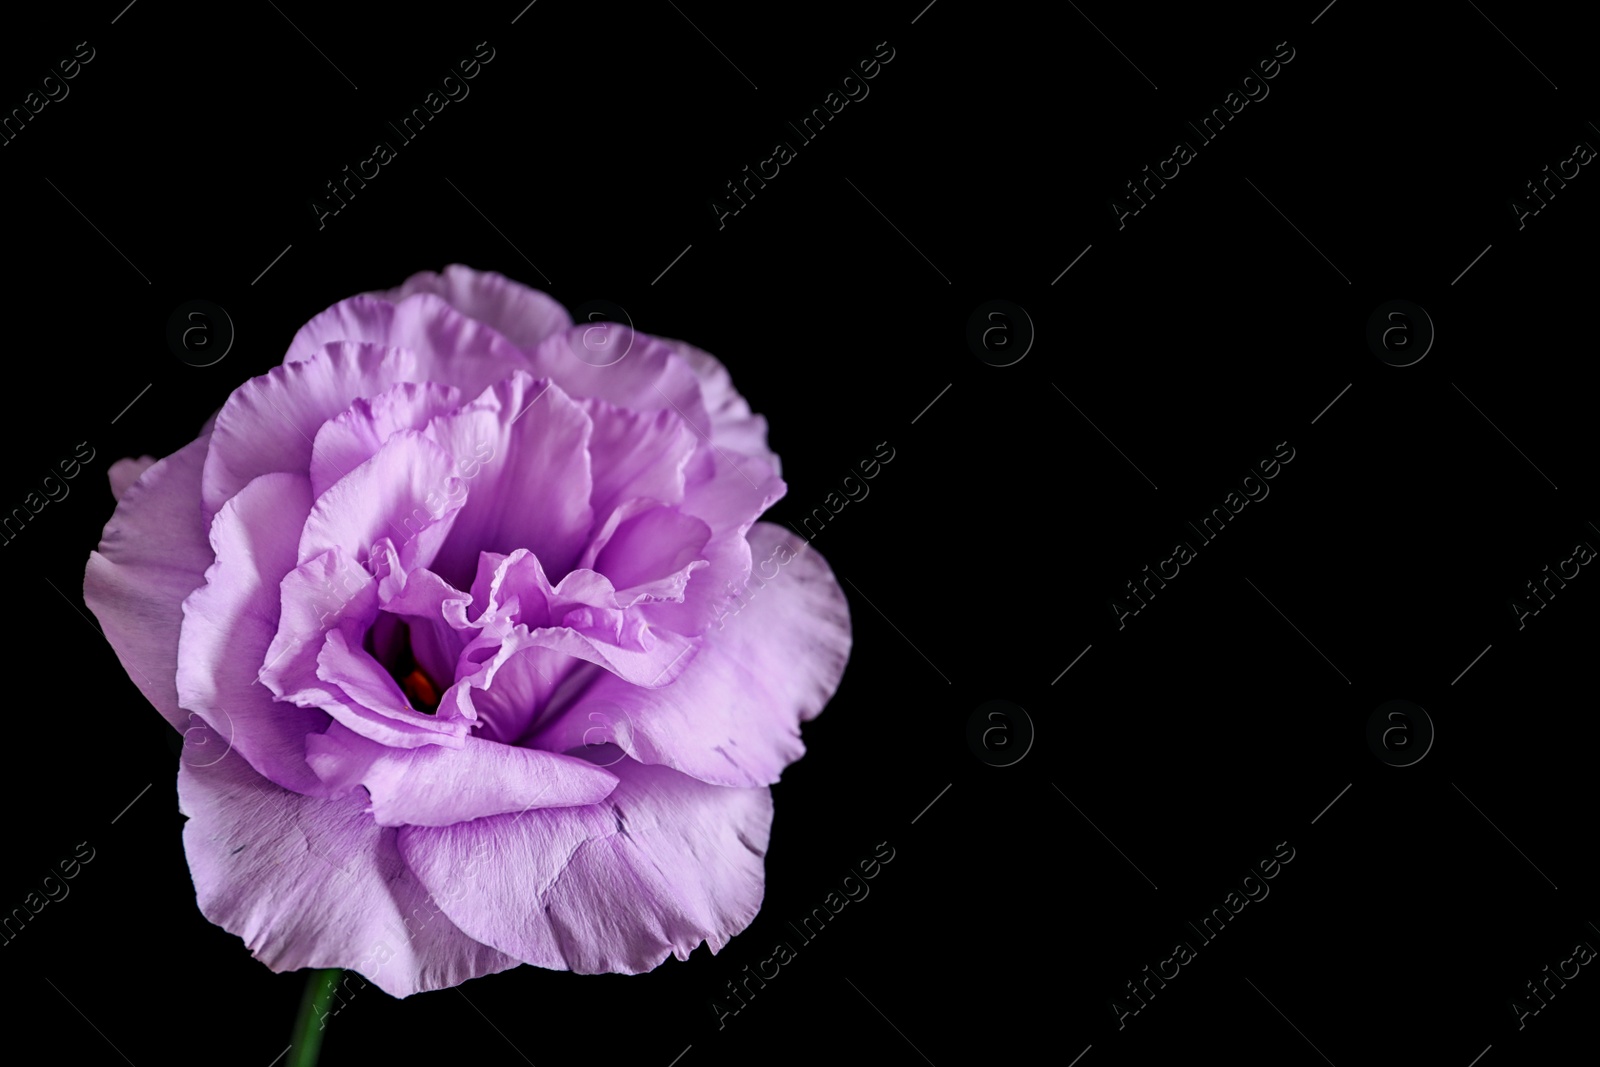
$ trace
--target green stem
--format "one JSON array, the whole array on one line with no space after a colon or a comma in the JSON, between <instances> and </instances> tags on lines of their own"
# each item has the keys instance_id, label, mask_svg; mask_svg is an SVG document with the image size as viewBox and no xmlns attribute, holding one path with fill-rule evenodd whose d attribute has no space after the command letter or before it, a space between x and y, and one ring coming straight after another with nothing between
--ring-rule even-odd
<instances>
[{"instance_id":1,"label":"green stem","mask_svg":"<svg viewBox=\"0 0 1600 1067\"><path fill-rule=\"evenodd\" d=\"M287 1067L315 1067L319 1056L323 1033L323 1019L343 971L337 968L314 971L308 981L294 1027L291 1051Z\"/></svg>"}]
</instances>

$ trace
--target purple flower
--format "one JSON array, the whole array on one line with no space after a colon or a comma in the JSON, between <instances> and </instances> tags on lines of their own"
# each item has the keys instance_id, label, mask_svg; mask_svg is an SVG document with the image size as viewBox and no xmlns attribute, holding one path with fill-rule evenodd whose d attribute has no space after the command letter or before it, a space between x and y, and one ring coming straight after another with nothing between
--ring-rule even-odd
<instances>
[{"instance_id":1,"label":"purple flower","mask_svg":"<svg viewBox=\"0 0 1600 1067\"><path fill-rule=\"evenodd\" d=\"M773 782L804 750L798 730L836 691L851 647L847 603L826 563L802 542L757 518L786 491L765 427L707 352L609 324L578 327L555 301L498 275L455 266L334 305L299 330L282 365L238 388L192 443L161 461L123 460L111 473L120 501L87 568L84 595L131 680L186 739L177 780L186 851L201 910L276 971L307 967L353 968L397 997L525 964L584 972L643 972L706 941L714 953L751 922L762 900Z\"/></svg>"}]
</instances>

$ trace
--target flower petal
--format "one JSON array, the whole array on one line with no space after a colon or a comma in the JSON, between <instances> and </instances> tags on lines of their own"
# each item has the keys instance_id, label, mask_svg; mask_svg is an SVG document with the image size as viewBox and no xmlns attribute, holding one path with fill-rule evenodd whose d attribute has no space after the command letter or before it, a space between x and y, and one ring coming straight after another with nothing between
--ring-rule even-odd
<instances>
[{"instance_id":1,"label":"flower petal","mask_svg":"<svg viewBox=\"0 0 1600 1067\"><path fill-rule=\"evenodd\" d=\"M335 547L349 559L370 564L372 550L381 537L397 541L399 558L406 569L429 566L449 531L466 497L465 486L450 455L430 438L417 431L401 430L389 437L374 456L341 479L317 498L300 539L299 559L302 564Z\"/></svg>"},{"instance_id":2,"label":"flower petal","mask_svg":"<svg viewBox=\"0 0 1600 1067\"><path fill-rule=\"evenodd\" d=\"M432 383L402 382L369 399L357 398L345 411L322 425L315 434L310 465L310 475L315 499L334 483L377 454L387 437L400 430L421 430L434 416L454 410L460 404L461 392L453 387Z\"/></svg>"},{"instance_id":3,"label":"flower petal","mask_svg":"<svg viewBox=\"0 0 1600 1067\"><path fill-rule=\"evenodd\" d=\"M329 719L321 710L278 701L259 676L279 625L279 584L294 567L300 531L311 506L310 487L305 475L278 472L256 478L222 507L212 525L211 544L217 560L206 572L206 584L192 593L182 605L185 620L178 648L177 687L182 704L202 717L261 774L278 785L305 793L325 793L305 759L305 736L324 729Z\"/></svg>"},{"instance_id":4,"label":"flower petal","mask_svg":"<svg viewBox=\"0 0 1600 1067\"><path fill-rule=\"evenodd\" d=\"M634 685L652 686L668 684L673 666L692 648L693 639L670 630L652 632L642 610L624 610L616 590L605 576L590 570L574 570L553 588L536 555L521 549L500 560L488 591L489 608L474 621L481 631L463 654L470 657L480 648L499 647L490 665L532 645L603 666ZM561 682L561 676L547 676L546 694ZM698 560L685 564L684 573L698 568ZM482 688L484 684L474 677L473 686Z\"/></svg>"},{"instance_id":5,"label":"flower petal","mask_svg":"<svg viewBox=\"0 0 1600 1067\"><path fill-rule=\"evenodd\" d=\"M377 395L398 380L420 380L420 362L413 353L371 344L341 343L305 361L276 368L241 385L229 397L215 417L213 445L206 459L202 496L207 523L227 500L258 475L280 471L306 473L312 458L314 436L323 423L345 410L357 397Z\"/></svg>"},{"instance_id":6,"label":"flower petal","mask_svg":"<svg viewBox=\"0 0 1600 1067\"><path fill-rule=\"evenodd\" d=\"M645 511L621 523L597 555L593 569L608 579L617 590L647 589L649 594L663 598L681 598L691 572L705 565L703 551L711 536L711 528L700 519L672 507L657 507Z\"/></svg>"},{"instance_id":7,"label":"flower petal","mask_svg":"<svg viewBox=\"0 0 1600 1067\"><path fill-rule=\"evenodd\" d=\"M483 386L515 369L528 367L521 349L492 327L458 311L438 295L418 291L396 303L363 294L334 304L302 326L293 339L284 360L286 365L315 358L329 342L362 342L410 351L418 358L423 377L393 380L437 381L462 387L468 395L475 395ZM462 372L479 377L477 387L468 389L459 376Z\"/></svg>"},{"instance_id":8,"label":"flower petal","mask_svg":"<svg viewBox=\"0 0 1600 1067\"><path fill-rule=\"evenodd\" d=\"M701 633L730 607L730 597L748 580L751 570L750 548L745 536L755 520L786 493L787 486L764 461L734 453L711 453L711 475L691 481L680 509L708 523L713 533L700 554L709 564L688 583L681 602L669 601L644 606L643 613L654 629L693 635Z\"/></svg>"},{"instance_id":9,"label":"flower petal","mask_svg":"<svg viewBox=\"0 0 1600 1067\"><path fill-rule=\"evenodd\" d=\"M156 462L155 458L148 455L139 457L119 459L110 466L108 473L113 499L120 500L130 487L137 482L144 472Z\"/></svg>"},{"instance_id":10,"label":"flower petal","mask_svg":"<svg viewBox=\"0 0 1600 1067\"><path fill-rule=\"evenodd\" d=\"M719 447L764 460L772 467L774 473L781 474L780 458L770 450L767 440L768 426L764 416L753 414L747 400L734 389L731 377L725 366L711 354L680 340L661 338L663 342L688 363L700 378L702 395L710 423L709 436Z\"/></svg>"},{"instance_id":11,"label":"flower petal","mask_svg":"<svg viewBox=\"0 0 1600 1067\"><path fill-rule=\"evenodd\" d=\"M663 341L609 322L601 325L608 335L606 343L627 354L613 364L598 365L579 355L589 356L583 336L595 326L580 325L549 335L527 354L535 377L551 377L572 398L598 398L616 406L642 412L673 410L700 439L705 440L711 423L702 397L700 380L691 367Z\"/></svg>"},{"instance_id":12,"label":"flower petal","mask_svg":"<svg viewBox=\"0 0 1600 1067\"><path fill-rule=\"evenodd\" d=\"M684 497L687 467L695 454L697 439L685 423L670 409L648 412L629 411L594 398L582 402L594 426L589 445L593 481L591 504L596 518L608 516L619 506L632 499L647 498L666 505L678 504Z\"/></svg>"},{"instance_id":13,"label":"flower petal","mask_svg":"<svg viewBox=\"0 0 1600 1067\"><path fill-rule=\"evenodd\" d=\"M517 745L537 715L569 676L584 665L569 655L534 644L527 630L519 627L510 630L503 636L468 648L457 683L449 688L441 702L441 711L476 719L478 738ZM482 649L490 653L480 664L472 656Z\"/></svg>"},{"instance_id":14,"label":"flower petal","mask_svg":"<svg viewBox=\"0 0 1600 1067\"><path fill-rule=\"evenodd\" d=\"M470 724L456 716L431 714L413 709L397 682L363 649L354 646L344 627L329 631L317 657L317 676L334 692L343 694L349 699L325 705L338 722L386 745L408 748L437 744L459 749L469 738Z\"/></svg>"},{"instance_id":15,"label":"flower petal","mask_svg":"<svg viewBox=\"0 0 1600 1067\"><path fill-rule=\"evenodd\" d=\"M616 722L613 739L630 757L648 764L663 764L708 783L724 786L758 786L777 782L784 767L804 754L798 723L817 716L839 686L851 644L848 603L825 561L814 550L772 524L758 523L750 531L750 546L759 563L730 615L701 639L701 647L676 679L664 688L645 690L602 674L584 693L532 737L529 743L554 751L571 751L587 744L593 710Z\"/></svg>"},{"instance_id":16,"label":"flower petal","mask_svg":"<svg viewBox=\"0 0 1600 1067\"><path fill-rule=\"evenodd\" d=\"M329 781L358 782L370 793L370 810L380 826L446 826L479 818L535 808L580 806L598 803L613 791L617 781L615 775L585 760L549 752L513 746L470 736L463 747L450 749L433 746L397 751L335 724L325 733L307 739L310 764Z\"/></svg>"},{"instance_id":17,"label":"flower petal","mask_svg":"<svg viewBox=\"0 0 1600 1067\"><path fill-rule=\"evenodd\" d=\"M99 619L104 635L133 683L173 727L181 731L191 724L181 707L175 683L183 599L202 583L213 557L197 500L209 435L203 436L152 466L121 497L86 568L83 593L86 606Z\"/></svg>"},{"instance_id":18,"label":"flower petal","mask_svg":"<svg viewBox=\"0 0 1600 1067\"><path fill-rule=\"evenodd\" d=\"M295 568L280 581L280 609L276 632L266 652L259 678L278 698L303 706L327 706L343 702L347 697L335 687L325 686L318 677L317 661L330 629L348 623L355 631L364 632L377 616L378 584L366 571L334 548Z\"/></svg>"},{"instance_id":19,"label":"flower petal","mask_svg":"<svg viewBox=\"0 0 1600 1067\"><path fill-rule=\"evenodd\" d=\"M322 425L348 408L356 398L376 396L400 381L436 382L457 387L468 397L527 363L518 348L456 313L435 296L418 296L405 303L403 315L392 305L362 297L336 306L303 328L295 343L320 323L317 332L334 331L327 343L291 351L291 361L245 383L231 394L216 417L211 450L207 458L203 490L206 522L226 499L258 475L279 470L305 472L310 466L315 435ZM342 340L334 326L344 321L347 315L358 327L352 340ZM420 350L381 340L390 334L416 343ZM474 349L454 351L448 346L454 341L476 344Z\"/></svg>"},{"instance_id":20,"label":"flower petal","mask_svg":"<svg viewBox=\"0 0 1600 1067\"><path fill-rule=\"evenodd\" d=\"M384 575L378 583L380 614L373 636L379 649L384 649L386 637L393 637L399 624L405 625L410 650L416 662L431 678L446 682L453 677L457 658L468 640L475 635L465 621L465 612L471 601L471 596L454 588L425 567L405 572L390 540L381 539L374 560L377 573ZM459 612L463 625L457 628L449 620Z\"/></svg>"},{"instance_id":21,"label":"flower petal","mask_svg":"<svg viewBox=\"0 0 1600 1067\"><path fill-rule=\"evenodd\" d=\"M436 294L465 316L488 325L514 344L527 348L535 345L546 336L572 326L572 320L566 310L552 298L495 272L480 272L459 264L447 266L442 273L420 272L411 276L400 287L381 293L368 294L396 304L415 293L424 292Z\"/></svg>"},{"instance_id":22,"label":"flower petal","mask_svg":"<svg viewBox=\"0 0 1600 1067\"><path fill-rule=\"evenodd\" d=\"M573 808L546 808L443 827L406 827L398 831L401 853L422 882L441 900L448 916L473 937L536 966L586 973L649 971L671 954L683 961L703 940L717 953L756 916L763 896L763 859L769 838L773 804L768 789L732 789L710 786L670 770L624 760L607 768L620 778L614 793L597 805ZM468 859L481 854L478 873L468 880L452 877Z\"/></svg>"},{"instance_id":23,"label":"flower petal","mask_svg":"<svg viewBox=\"0 0 1600 1067\"><path fill-rule=\"evenodd\" d=\"M397 848L398 829L379 827L356 796L334 800L304 797L259 777L237 751L211 766L180 765L178 780L179 807L188 818L182 834L199 906L207 919L243 939L254 956L277 972L309 967L353 969L395 997L452 986L515 966L518 960L471 938L452 922L403 860ZM442 885L463 874L461 867L440 877Z\"/></svg>"},{"instance_id":24,"label":"flower petal","mask_svg":"<svg viewBox=\"0 0 1600 1067\"><path fill-rule=\"evenodd\" d=\"M258 677L280 700L304 707L319 707L339 722L371 738L400 748L436 744L459 748L472 727L469 720L442 707L436 716L413 711L396 685L362 647L364 636L378 617L379 583L333 548L291 571L281 582L281 610L277 629Z\"/></svg>"},{"instance_id":25,"label":"flower petal","mask_svg":"<svg viewBox=\"0 0 1600 1067\"><path fill-rule=\"evenodd\" d=\"M521 547L535 552L549 573L565 576L583 552L592 524L590 459L587 450L592 427L588 415L558 386L519 372L489 388L458 412L434 419L426 433L462 463L480 460L462 480L466 490L464 502L430 569L457 587L466 587L476 573L480 552L510 552Z\"/></svg>"}]
</instances>

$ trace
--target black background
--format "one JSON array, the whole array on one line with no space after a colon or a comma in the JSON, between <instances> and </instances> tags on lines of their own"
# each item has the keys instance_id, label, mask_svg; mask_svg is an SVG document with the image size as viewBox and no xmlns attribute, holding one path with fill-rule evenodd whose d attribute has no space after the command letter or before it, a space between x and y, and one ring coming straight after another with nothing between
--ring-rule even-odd
<instances>
[{"instance_id":1,"label":"black background","mask_svg":"<svg viewBox=\"0 0 1600 1067\"><path fill-rule=\"evenodd\" d=\"M86 840L96 858L3 952L9 1027L80 1063L270 1063L285 1047L306 974L273 974L195 908L174 796L177 738L131 684L82 608L82 568L114 506L104 475L116 457L174 452L238 384L280 362L293 330L329 303L456 262L504 273L563 301L612 300L645 332L686 339L720 357L770 429L790 491L770 517L797 524L883 441L896 457L814 540L850 595L855 644L842 686L778 786L762 914L726 948L636 976L581 976L526 967L398 1002L370 986L329 1024L321 1062L676 1063L1145 1063L1182 1054L1282 1063L1550 1063L1562 1047L1591 1047L1600 980L1587 967L1520 1030L1510 1002L1583 939L1600 945L1594 874L1594 635L1599 582L1586 568L1520 630L1510 600L1584 540L1600 545L1592 431L1594 177L1587 166L1519 230L1511 199L1582 140L1600 144L1589 41L1569 10L1445 3L1414 12L1360 0L1248 7L990 4L580 5L565 0L332 12L298 3L112 3L6 13L0 104L9 111L84 39L96 56L0 155L13 407L0 504L9 511L85 439L96 459L0 551L11 607L5 911ZM496 55L457 101L320 230L310 202L482 40ZM857 901L720 1030L710 1003L881 841L896 855ZM1270 488L1120 630L1110 602L1282 441L1295 451ZM1285 40L1295 53L1257 100L1120 229L1110 202ZM1295 851L1270 888L1120 1029L1112 1003L1282 841ZM167 316L191 298L221 304L238 332L225 360L196 369L167 348ZM1364 340L1369 313L1393 298L1425 307L1438 335L1421 363L1388 366ZM1387 767L1366 744L1368 716L1391 698L1425 707L1437 736L1422 762ZM967 746L968 717L991 698L1023 706L1037 735L1020 763L989 767ZM967 346L968 316L992 298L1025 307L1036 336L1020 363L991 367ZM811 144L788 129L885 40L895 56ZM710 202L785 139L797 157L720 227Z\"/></svg>"}]
</instances>

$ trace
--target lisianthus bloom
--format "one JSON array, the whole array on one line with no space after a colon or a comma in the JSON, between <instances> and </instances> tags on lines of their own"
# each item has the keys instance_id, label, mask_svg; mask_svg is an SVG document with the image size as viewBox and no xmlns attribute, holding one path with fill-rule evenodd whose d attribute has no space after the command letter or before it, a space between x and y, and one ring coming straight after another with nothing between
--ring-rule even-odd
<instances>
[{"instance_id":1,"label":"lisianthus bloom","mask_svg":"<svg viewBox=\"0 0 1600 1067\"><path fill-rule=\"evenodd\" d=\"M839 685L851 642L847 603L826 563L802 541L757 518L786 491L765 427L707 352L610 324L577 326L554 300L500 276L456 266L330 306L295 335L282 365L238 388L192 443L158 462L125 460L111 472L119 503L87 568L84 595L131 680L186 739L177 777L185 847L201 911L274 969L349 967L398 997L524 964L583 972L644 972L705 942L715 953L758 912L772 813L770 786L803 751L798 724L817 715Z\"/></svg>"}]
</instances>

